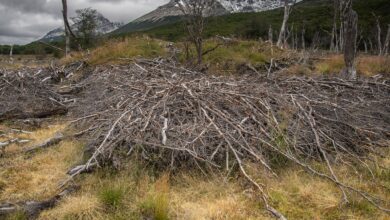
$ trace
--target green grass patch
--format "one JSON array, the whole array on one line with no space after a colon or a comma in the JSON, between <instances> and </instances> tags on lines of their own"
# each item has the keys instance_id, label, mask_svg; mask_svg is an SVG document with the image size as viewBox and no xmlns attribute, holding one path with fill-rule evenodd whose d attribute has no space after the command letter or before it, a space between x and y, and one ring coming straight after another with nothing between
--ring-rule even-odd
<instances>
[{"instance_id":1,"label":"green grass patch","mask_svg":"<svg viewBox=\"0 0 390 220\"><path fill-rule=\"evenodd\" d=\"M103 188L100 193L99 197L102 203L107 206L111 208L116 208L121 205L123 200L124 196L125 193L123 189L117 187L111 188L110 188L106 187L108 188Z\"/></svg>"}]
</instances>

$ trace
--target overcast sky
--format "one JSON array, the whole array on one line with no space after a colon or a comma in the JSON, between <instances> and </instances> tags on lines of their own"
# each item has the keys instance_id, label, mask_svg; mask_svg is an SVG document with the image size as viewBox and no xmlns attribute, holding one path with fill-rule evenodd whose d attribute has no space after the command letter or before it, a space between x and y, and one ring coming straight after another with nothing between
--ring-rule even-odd
<instances>
[{"instance_id":1,"label":"overcast sky","mask_svg":"<svg viewBox=\"0 0 390 220\"><path fill-rule=\"evenodd\" d=\"M50 31L62 25L62 19L61 11L62 7L61 0L0 0L0 44L26 44L41 37ZM112 21L122 22L126 23L148 12L169 1L170 0L68 0L68 4L69 16L71 17L76 9L91 7L98 10L106 17Z\"/></svg>"}]
</instances>

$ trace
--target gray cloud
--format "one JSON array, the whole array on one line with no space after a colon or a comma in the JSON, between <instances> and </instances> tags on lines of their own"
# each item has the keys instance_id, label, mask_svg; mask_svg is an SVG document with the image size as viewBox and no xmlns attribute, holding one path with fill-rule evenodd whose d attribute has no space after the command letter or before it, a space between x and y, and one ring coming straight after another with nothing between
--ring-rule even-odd
<instances>
[{"instance_id":1,"label":"gray cloud","mask_svg":"<svg viewBox=\"0 0 390 220\"><path fill-rule=\"evenodd\" d=\"M28 43L42 36L51 30L62 25L61 14L62 5L60 0L0 0L0 44L23 44ZM68 3L70 17L73 16L76 9L91 7L98 10L106 17L113 21L128 22L144 14L169 1L170 0L69 0Z\"/></svg>"}]
</instances>

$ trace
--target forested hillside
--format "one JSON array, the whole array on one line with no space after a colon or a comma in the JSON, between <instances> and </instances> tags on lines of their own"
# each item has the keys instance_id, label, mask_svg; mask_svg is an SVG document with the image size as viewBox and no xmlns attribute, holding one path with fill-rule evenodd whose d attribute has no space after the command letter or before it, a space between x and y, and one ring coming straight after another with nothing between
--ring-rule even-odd
<instances>
[{"instance_id":1,"label":"forested hillside","mask_svg":"<svg viewBox=\"0 0 390 220\"><path fill-rule=\"evenodd\" d=\"M267 38L270 25L273 29L275 38L281 24L283 16L283 8L257 13L240 13L221 16L208 19L208 23L204 34L208 37L217 35L241 37L250 39ZM316 34L321 38L323 46L328 46L330 39L330 34L332 29L333 9L332 1L326 0L307 0L296 5L291 15L290 26L294 32L299 32L299 36L304 26L306 30L305 38L310 43ZM359 21L360 35L362 38L374 40L376 32L376 21L373 13L378 16L382 26L382 34L385 35L387 24L390 24L390 1L386 0L356 0L354 4L354 8L359 15ZM179 22L174 24L164 25L144 32L154 37L172 41L176 41L184 38L186 34L183 23Z\"/></svg>"}]
</instances>

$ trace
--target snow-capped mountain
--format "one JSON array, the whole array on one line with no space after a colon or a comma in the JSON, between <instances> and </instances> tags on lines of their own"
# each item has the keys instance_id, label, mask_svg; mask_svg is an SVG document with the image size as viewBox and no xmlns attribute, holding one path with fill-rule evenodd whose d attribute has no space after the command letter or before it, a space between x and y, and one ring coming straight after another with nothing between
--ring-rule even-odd
<instances>
[{"instance_id":1,"label":"snow-capped mountain","mask_svg":"<svg viewBox=\"0 0 390 220\"><path fill-rule=\"evenodd\" d=\"M231 13L246 12L257 12L270 10L281 7L285 4L283 0L217 0L225 9ZM299 2L300 0L296 1Z\"/></svg>"},{"instance_id":2,"label":"snow-capped mountain","mask_svg":"<svg viewBox=\"0 0 390 220\"><path fill-rule=\"evenodd\" d=\"M175 0L172 0L166 4L159 7L155 10L127 24L120 28L113 33L123 33L135 31L140 31L145 30L167 24L176 22L182 14ZM247 12L257 12L270 10L284 6L284 0L216 0L216 4L210 14L211 15L215 16L232 13ZM303 0L297 0L298 3Z\"/></svg>"},{"instance_id":3,"label":"snow-capped mountain","mask_svg":"<svg viewBox=\"0 0 390 220\"><path fill-rule=\"evenodd\" d=\"M218 15L231 13L248 12L258 12L263 11L270 10L284 6L284 0L217 0L212 15ZM170 2L143 16L132 22L156 21L165 17L170 16L178 16L182 14L178 7L177 3L173 0L170 1ZM298 3L303 0L297 0Z\"/></svg>"},{"instance_id":4,"label":"snow-capped mountain","mask_svg":"<svg viewBox=\"0 0 390 220\"><path fill-rule=\"evenodd\" d=\"M101 35L112 32L122 26L122 23L112 22L103 16L102 14L98 13L97 16L96 23L97 27L95 31L95 35ZM58 28L53 30L49 32L43 37L42 37L40 41L51 42L61 40L64 36L65 34L64 27L60 27ZM77 32L76 28L77 29L75 24L72 24L71 27L74 32Z\"/></svg>"}]
</instances>

